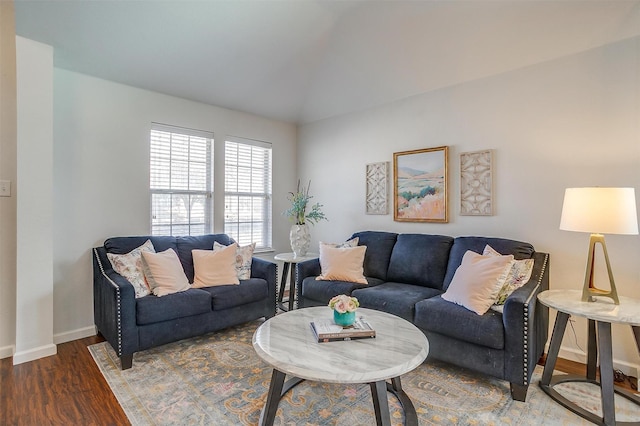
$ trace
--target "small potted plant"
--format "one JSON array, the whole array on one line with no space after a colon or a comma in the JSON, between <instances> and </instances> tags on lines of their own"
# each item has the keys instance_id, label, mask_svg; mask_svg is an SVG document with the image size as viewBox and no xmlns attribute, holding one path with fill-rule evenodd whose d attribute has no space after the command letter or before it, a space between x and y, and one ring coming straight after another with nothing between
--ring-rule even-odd
<instances>
[{"instance_id":1,"label":"small potted plant","mask_svg":"<svg viewBox=\"0 0 640 426\"><path fill-rule=\"evenodd\" d=\"M310 194L310 181L306 188L300 188L300 181L298 181L296 192L290 192L288 198L291 203L291 207L282 214L289 217L293 223L290 233L290 240L292 249L295 257L306 256L311 240L308 223L313 225L321 220L327 220L326 215L321 211L322 206L319 202L310 206L311 210L307 212L309 205L310 199L313 198Z\"/></svg>"},{"instance_id":2,"label":"small potted plant","mask_svg":"<svg viewBox=\"0 0 640 426\"><path fill-rule=\"evenodd\" d=\"M351 326L355 322L356 316L356 311L359 306L359 302L357 298L342 294L334 297L330 300L328 306L333 310L334 316L334 322L338 325L345 327Z\"/></svg>"}]
</instances>

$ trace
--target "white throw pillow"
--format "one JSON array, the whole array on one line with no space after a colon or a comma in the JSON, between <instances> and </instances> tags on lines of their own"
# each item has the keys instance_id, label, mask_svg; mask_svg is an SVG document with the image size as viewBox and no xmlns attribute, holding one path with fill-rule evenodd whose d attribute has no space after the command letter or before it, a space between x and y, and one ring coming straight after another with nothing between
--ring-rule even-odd
<instances>
[{"instance_id":1,"label":"white throw pillow","mask_svg":"<svg viewBox=\"0 0 640 426\"><path fill-rule=\"evenodd\" d=\"M528 282L531 277L534 264L534 259L526 259L522 260L512 260L512 266L500 291L495 302L496 305L503 305L508 297L517 289L521 287ZM483 256L503 256L490 246L486 245L483 252Z\"/></svg>"},{"instance_id":2,"label":"white throw pillow","mask_svg":"<svg viewBox=\"0 0 640 426\"><path fill-rule=\"evenodd\" d=\"M194 265L194 281L192 287L198 288L223 285L240 284L238 278L236 270L236 256L237 244L235 243L217 250L192 250L193 261Z\"/></svg>"},{"instance_id":3,"label":"white throw pillow","mask_svg":"<svg viewBox=\"0 0 640 426\"><path fill-rule=\"evenodd\" d=\"M190 288L189 283L177 254L173 249L170 248L162 252L158 253L142 252L142 258L143 270L152 291L158 297L187 290Z\"/></svg>"},{"instance_id":4,"label":"white throw pillow","mask_svg":"<svg viewBox=\"0 0 640 426\"><path fill-rule=\"evenodd\" d=\"M252 259L256 244L255 242L251 244L243 247L237 246L236 253L236 270L238 279L242 280L246 280L251 278L251 271ZM227 247L229 247L214 241L213 251L218 251Z\"/></svg>"},{"instance_id":5,"label":"white throw pillow","mask_svg":"<svg viewBox=\"0 0 640 426\"><path fill-rule=\"evenodd\" d=\"M107 256L112 265L114 270L125 278L133 285L135 292L135 297L139 298L150 294L150 288L144 276L141 253L146 252L155 253L155 249L151 241L147 240L145 243L126 254L117 254L107 253Z\"/></svg>"},{"instance_id":6,"label":"white throw pillow","mask_svg":"<svg viewBox=\"0 0 640 426\"><path fill-rule=\"evenodd\" d=\"M464 255L461 264L456 271L447 291L441 295L443 299L460 305L480 315L486 313L496 299L510 269L513 256L484 256L468 250Z\"/></svg>"},{"instance_id":7,"label":"white throw pillow","mask_svg":"<svg viewBox=\"0 0 640 426\"><path fill-rule=\"evenodd\" d=\"M368 283L364 275L363 265L366 250L366 246L348 247L339 248L321 244L320 247L320 255L319 259L321 268L321 275L315 278L318 280L331 280L353 282L363 284Z\"/></svg>"}]
</instances>

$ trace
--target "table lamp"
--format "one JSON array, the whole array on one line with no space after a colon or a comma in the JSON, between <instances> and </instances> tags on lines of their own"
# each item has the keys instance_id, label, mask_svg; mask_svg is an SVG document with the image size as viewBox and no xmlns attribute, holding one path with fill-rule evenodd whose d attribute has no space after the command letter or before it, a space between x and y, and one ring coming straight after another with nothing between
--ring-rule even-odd
<instances>
[{"instance_id":1,"label":"table lamp","mask_svg":"<svg viewBox=\"0 0 640 426\"><path fill-rule=\"evenodd\" d=\"M638 226L634 188L612 188L587 187L583 188L566 188L560 225L561 230L591 233L586 271L582 297L582 301L594 301L593 296L602 296L612 298L615 304L619 304L619 301L603 234L618 234L633 235L638 234ZM601 244L603 250L610 283L610 290L604 290L596 287L594 283L594 250L597 243Z\"/></svg>"}]
</instances>

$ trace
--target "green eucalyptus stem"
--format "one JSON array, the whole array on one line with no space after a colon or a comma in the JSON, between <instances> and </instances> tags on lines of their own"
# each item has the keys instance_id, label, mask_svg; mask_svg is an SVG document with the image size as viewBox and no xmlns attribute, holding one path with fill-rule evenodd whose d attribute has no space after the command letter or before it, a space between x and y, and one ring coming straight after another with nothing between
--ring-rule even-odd
<instances>
[{"instance_id":1,"label":"green eucalyptus stem","mask_svg":"<svg viewBox=\"0 0 640 426\"><path fill-rule=\"evenodd\" d=\"M296 192L290 192L288 198L291 203L291 207L282 214L289 217L297 225L303 225L308 222L312 224L318 223L321 220L328 220L325 215L321 210L323 206L318 202L310 206L311 210L307 213L310 199L314 197L310 195L310 180L306 188L300 189L300 180L298 181Z\"/></svg>"}]
</instances>

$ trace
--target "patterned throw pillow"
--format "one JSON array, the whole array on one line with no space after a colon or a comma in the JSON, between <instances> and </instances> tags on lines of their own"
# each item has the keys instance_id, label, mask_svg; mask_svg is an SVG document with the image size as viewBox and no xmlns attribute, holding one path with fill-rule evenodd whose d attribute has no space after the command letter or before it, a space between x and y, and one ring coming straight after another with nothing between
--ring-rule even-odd
<instances>
[{"instance_id":1,"label":"patterned throw pillow","mask_svg":"<svg viewBox=\"0 0 640 426\"><path fill-rule=\"evenodd\" d=\"M356 237L352 239L342 243L328 243L320 242L320 246L327 246L335 248L344 248L357 247L359 242L359 237Z\"/></svg>"},{"instance_id":2,"label":"patterned throw pillow","mask_svg":"<svg viewBox=\"0 0 640 426\"><path fill-rule=\"evenodd\" d=\"M243 247L237 246L236 253L236 270L238 279L242 280L251 279L251 271L252 259L256 244L255 242L251 244ZM214 242L213 250L217 251L228 247L217 242Z\"/></svg>"},{"instance_id":3,"label":"patterned throw pillow","mask_svg":"<svg viewBox=\"0 0 640 426\"><path fill-rule=\"evenodd\" d=\"M497 305L503 305L508 297L517 289L521 287L528 282L531 276L534 263L534 259L526 259L522 260L513 260L511 269L499 293L495 303ZM487 244L486 245L483 252L483 256L503 256Z\"/></svg>"},{"instance_id":4,"label":"patterned throw pillow","mask_svg":"<svg viewBox=\"0 0 640 426\"><path fill-rule=\"evenodd\" d=\"M141 254L143 252L148 252L155 253L155 249L151 241L147 240L144 244L134 249L129 253L120 255L118 254L107 253L107 256L112 265L114 270L128 280L133 286L135 290L135 297L139 298L150 294L150 289L144 277Z\"/></svg>"}]
</instances>

